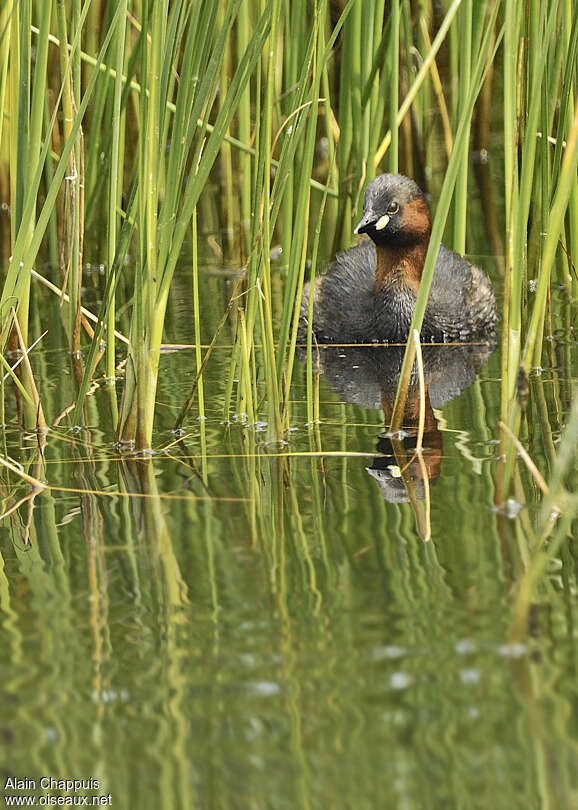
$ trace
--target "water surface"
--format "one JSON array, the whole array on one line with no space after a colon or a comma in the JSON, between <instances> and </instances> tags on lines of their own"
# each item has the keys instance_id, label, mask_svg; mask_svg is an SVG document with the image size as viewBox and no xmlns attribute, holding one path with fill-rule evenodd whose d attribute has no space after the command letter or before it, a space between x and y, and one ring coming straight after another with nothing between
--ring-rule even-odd
<instances>
[{"instance_id":1,"label":"water surface","mask_svg":"<svg viewBox=\"0 0 578 810\"><path fill-rule=\"evenodd\" d=\"M193 349L162 355L155 457L149 462L120 457L113 448L114 392L99 384L88 399L85 427L77 431L65 411L75 398L74 364L49 338L36 360L53 429L45 436L44 461L26 469L54 486L19 505L0 525L0 732L2 776L96 779L116 808L353 808L529 810L578 807L575 542L566 542L535 597L522 638L512 636L511 601L530 559L541 494L521 462L509 515L496 510L500 384L500 349L470 358L467 350L425 355L428 392L423 466L412 460L416 421L406 420L406 438L394 448L386 429L398 356L385 350L330 349L321 356L321 424L307 425L304 368L297 367L292 394L291 430L283 446L270 443L264 406L258 426L223 411L231 335L226 328L207 368L205 421L194 408L187 416L181 441L170 431L196 375ZM546 475L569 410L572 369L576 369L576 342L564 328L551 340L551 365L530 380L529 429L523 442ZM187 273L182 269L169 310L166 340L185 343L193 339ZM203 275L203 338L210 341L231 285L213 272ZM39 458L39 436L20 430L17 409L7 412L6 453L21 463ZM9 509L29 492L12 478L3 479L3 506ZM430 499L430 518L424 518L426 489ZM567 305L564 290L558 290L560 311ZM408 410L419 412L414 390ZM431 541L423 541L423 525L431 528Z\"/></svg>"}]
</instances>

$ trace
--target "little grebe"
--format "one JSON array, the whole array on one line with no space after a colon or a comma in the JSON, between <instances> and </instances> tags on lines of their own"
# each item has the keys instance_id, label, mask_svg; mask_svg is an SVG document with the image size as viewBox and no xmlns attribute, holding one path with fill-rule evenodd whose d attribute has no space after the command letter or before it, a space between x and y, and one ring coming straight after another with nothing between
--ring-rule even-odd
<instances>
[{"instance_id":1,"label":"little grebe","mask_svg":"<svg viewBox=\"0 0 578 810\"><path fill-rule=\"evenodd\" d=\"M327 273L315 279L313 331L320 342L362 343L382 341L399 342L407 339L431 232L431 222L428 207L422 191L413 181L402 175L384 174L370 182L365 192L363 217L354 232L370 237L337 256ZM496 318L496 306L493 290L485 273L458 254L442 246L438 254L430 293L421 331L421 341L432 342L462 341L492 334ZM308 314L309 285L305 286L300 318L306 321Z\"/></svg>"}]
</instances>

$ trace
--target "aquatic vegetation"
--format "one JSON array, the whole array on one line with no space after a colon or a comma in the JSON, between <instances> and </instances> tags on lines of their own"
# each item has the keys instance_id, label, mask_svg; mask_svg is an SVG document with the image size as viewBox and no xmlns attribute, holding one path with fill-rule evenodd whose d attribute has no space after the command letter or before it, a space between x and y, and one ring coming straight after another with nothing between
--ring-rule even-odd
<instances>
[{"instance_id":1,"label":"aquatic vegetation","mask_svg":"<svg viewBox=\"0 0 578 810\"><path fill-rule=\"evenodd\" d=\"M570 0L526 4L457 0L440 6L349 0L342 6L327 0L204 2L93 3L10 0L0 11L0 184L11 215L3 233L2 347L16 346L16 316L25 346L30 343L29 315L45 326L29 297L44 256L60 270L63 338L74 356L78 388L72 421L82 427L90 386L101 376L111 388L111 412L119 448L149 455L155 445L154 426L160 357L170 290L179 260L192 256L191 316L196 334L195 380L175 424L180 427L193 403L203 419L205 407L203 376L221 329L232 330L224 420L233 412L246 414L250 424L266 422L267 441L280 442L291 425L291 389L298 347L300 303L306 281L314 286L319 260L350 244L367 183L382 171L402 172L433 192L435 207L432 233L410 331L421 329L440 240L461 252L468 250L468 204L479 189L489 243L505 248L495 259L494 282L503 274L501 440L496 499L502 503L512 490L517 450L508 430L516 437L525 432L520 390L548 350L552 284L565 285L570 303L566 327L572 328L578 246L576 63L578 24ZM199 220L216 222L223 261L241 272L214 325L214 341L203 351L200 338L204 302L199 293ZM104 266L96 324L89 324L81 273L88 251ZM27 427L37 427L44 393L30 366L23 363L21 386ZM319 417L315 340L310 330L306 335L307 409L311 426ZM391 422L398 427L415 348L409 339ZM219 185L219 212L209 214L204 190ZM496 177L501 175L505 211L496 213ZM115 335L127 336L128 352L117 351ZM471 152L477 155L473 182Z\"/></svg>"},{"instance_id":2,"label":"aquatic vegetation","mask_svg":"<svg viewBox=\"0 0 578 810\"><path fill-rule=\"evenodd\" d=\"M576 799L576 590L577 462L576 327L578 231L577 19L574 0L422 0L117 0L1 0L0 5L0 268L1 272L0 631L4 792L36 775L96 780L114 807L406 807L521 808L574 806ZM367 185L384 172L405 174L426 192L433 229L406 346L320 345L298 316L314 314L310 290L338 251L352 247ZM419 345L438 248L443 242L488 274L498 302L497 347L491 342Z\"/></svg>"}]
</instances>

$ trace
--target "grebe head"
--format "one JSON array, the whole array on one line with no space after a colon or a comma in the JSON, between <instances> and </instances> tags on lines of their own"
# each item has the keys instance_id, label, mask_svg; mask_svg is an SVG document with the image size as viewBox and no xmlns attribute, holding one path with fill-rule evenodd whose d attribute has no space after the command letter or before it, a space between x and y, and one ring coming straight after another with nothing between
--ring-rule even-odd
<instances>
[{"instance_id":1,"label":"grebe head","mask_svg":"<svg viewBox=\"0 0 578 810\"><path fill-rule=\"evenodd\" d=\"M399 246L409 246L421 243L427 244L431 231L431 222L427 205L423 193L416 183L403 175L391 174L384 174L377 177L369 183L365 192L363 217L355 229L356 234L367 233L376 245Z\"/></svg>"}]
</instances>

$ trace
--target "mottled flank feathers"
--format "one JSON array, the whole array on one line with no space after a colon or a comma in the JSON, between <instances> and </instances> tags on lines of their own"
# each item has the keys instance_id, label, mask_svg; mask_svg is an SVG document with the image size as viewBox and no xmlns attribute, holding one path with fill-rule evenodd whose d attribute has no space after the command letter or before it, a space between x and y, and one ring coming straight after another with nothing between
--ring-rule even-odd
<instances>
[{"instance_id":1,"label":"mottled flank feathers","mask_svg":"<svg viewBox=\"0 0 578 810\"><path fill-rule=\"evenodd\" d=\"M359 244L338 255L325 274L316 279L314 301L314 331L319 342L359 343L406 341L416 299L415 291L404 283L403 276L393 280L389 287L377 297L375 285L376 249L371 239L365 238ZM490 282L482 270L470 264L458 254L442 246L439 251L429 298L420 335L423 342L443 342L472 340L483 334L492 334L496 320L495 298ZM308 284L304 291L301 310L302 324L306 328L310 290Z\"/></svg>"}]
</instances>

